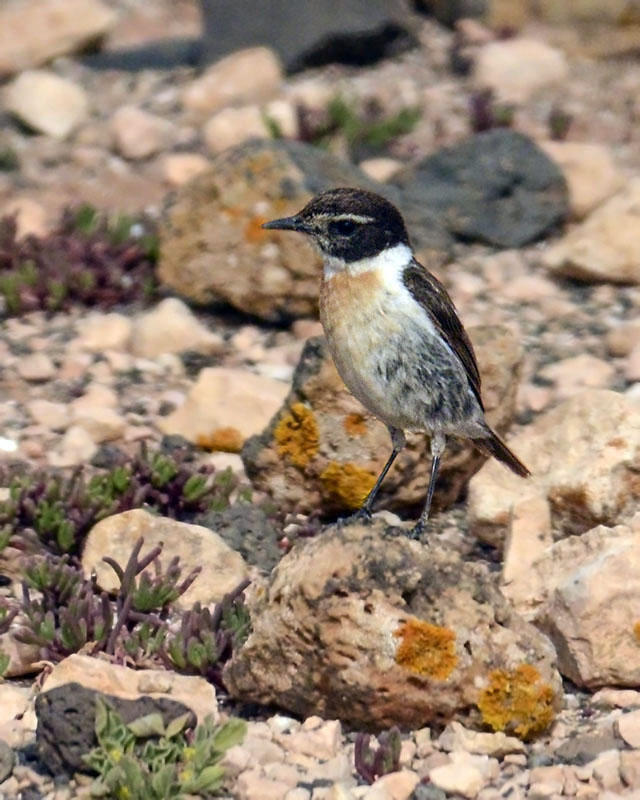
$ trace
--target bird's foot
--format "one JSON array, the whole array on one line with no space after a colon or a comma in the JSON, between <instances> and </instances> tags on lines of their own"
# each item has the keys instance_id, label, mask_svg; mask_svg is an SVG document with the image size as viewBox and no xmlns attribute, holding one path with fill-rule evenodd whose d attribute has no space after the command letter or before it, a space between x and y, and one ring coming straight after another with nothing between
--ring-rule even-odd
<instances>
[{"instance_id":1,"label":"bird's foot","mask_svg":"<svg viewBox=\"0 0 640 800\"><path fill-rule=\"evenodd\" d=\"M371 512L368 508L362 507L348 517L339 518L336 523L339 529L340 528L356 523L368 524L372 522L372 516Z\"/></svg>"},{"instance_id":2,"label":"bird's foot","mask_svg":"<svg viewBox=\"0 0 640 800\"><path fill-rule=\"evenodd\" d=\"M425 531L426 525L426 520L420 519L411 529L406 532L407 537L413 540L420 541L423 539L423 535Z\"/></svg>"}]
</instances>

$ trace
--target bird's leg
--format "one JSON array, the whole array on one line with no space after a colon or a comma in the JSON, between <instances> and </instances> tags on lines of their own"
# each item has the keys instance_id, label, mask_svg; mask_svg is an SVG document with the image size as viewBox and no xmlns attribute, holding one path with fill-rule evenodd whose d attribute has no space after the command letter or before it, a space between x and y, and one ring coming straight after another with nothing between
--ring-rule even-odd
<instances>
[{"instance_id":1,"label":"bird's leg","mask_svg":"<svg viewBox=\"0 0 640 800\"><path fill-rule=\"evenodd\" d=\"M389 431L392 443L392 451L373 487L367 496L360 509L346 519L354 521L366 519L370 519L373 505L378 492L387 474L395 460L406 444L406 437L402 430L391 427L389 427Z\"/></svg>"},{"instance_id":2,"label":"bird's leg","mask_svg":"<svg viewBox=\"0 0 640 800\"><path fill-rule=\"evenodd\" d=\"M430 478L425 505L417 524L413 527L409 533L410 538L419 539L425 528L428 519L434 491L441 456L445 448L446 442L446 437L440 432L433 434L431 438L431 447L432 461Z\"/></svg>"}]
</instances>

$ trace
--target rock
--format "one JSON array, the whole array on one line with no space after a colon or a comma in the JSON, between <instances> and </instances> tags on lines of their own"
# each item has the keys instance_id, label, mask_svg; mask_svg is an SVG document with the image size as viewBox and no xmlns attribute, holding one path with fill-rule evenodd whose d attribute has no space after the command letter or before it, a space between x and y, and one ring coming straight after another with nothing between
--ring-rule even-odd
<instances>
[{"instance_id":1,"label":"rock","mask_svg":"<svg viewBox=\"0 0 640 800\"><path fill-rule=\"evenodd\" d=\"M493 90L500 101L523 104L530 100L536 93L562 83L567 78L569 69L567 60L563 52L548 45L541 41L518 37L490 42L478 50L473 69L473 79L477 86Z\"/></svg>"},{"instance_id":2,"label":"rock","mask_svg":"<svg viewBox=\"0 0 640 800\"><path fill-rule=\"evenodd\" d=\"M274 0L269 4L269 14L258 13L254 0L239 0L231 6L223 0L211 0L205 8L205 36L201 57L202 63L210 63L229 53L259 44L268 46L277 53L289 73L337 61L353 65L367 65L405 49L416 40L410 34L410 21L407 4L399 0L343 0L337 5L329 0L318 0L312 6L302 5L294 0Z\"/></svg>"},{"instance_id":3,"label":"rock","mask_svg":"<svg viewBox=\"0 0 640 800\"><path fill-rule=\"evenodd\" d=\"M73 422L88 433L94 443L99 444L120 438L124 433L127 424L125 418L112 408L101 406L87 407L74 408Z\"/></svg>"},{"instance_id":4,"label":"rock","mask_svg":"<svg viewBox=\"0 0 640 800\"><path fill-rule=\"evenodd\" d=\"M117 18L116 12L98 0L9 0L0 5L0 75L3 76L42 64L58 56L74 52L97 40L112 28Z\"/></svg>"},{"instance_id":5,"label":"rock","mask_svg":"<svg viewBox=\"0 0 640 800\"><path fill-rule=\"evenodd\" d=\"M635 511L640 495L637 473L640 467L640 416L632 399L615 392L595 389L581 392L540 416L508 442L534 474L526 481L516 478L496 463L486 463L469 484L468 505L469 525L476 536L495 546L501 546L509 529L512 510L521 500L537 498L542 502L540 514L547 503L554 538L583 533L598 524L614 525Z\"/></svg>"},{"instance_id":6,"label":"rock","mask_svg":"<svg viewBox=\"0 0 640 800\"><path fill-rule=\"evenodd\" d=\"M371 158L360 162L359 167L370 179L384 183L394 177L402 168L402 163L392 158L381 158Z\"/></svg>"},{"instance_id":7,"label":"rock","mask_svg":"<svg viewBox=\"0 0 640 800\"><path fill-rule=\"evenodd\" d=\"M222 300L244 312L274 321L316 315L320 272L320 259L305 237L265 231L260 226L266 220L298 212L316 192L338 185L350 185L382 193L396 203L401 203L397 189L374 183L359 170L324 151L299 142L273 140L249 143L224 153L215 159L210 170L177 190L167 206L161 232L159 276L167 286L197 303L209 303ZM418 246L427 246L441 258L451 241L423 204L404 209L411 227L412 238Z\"/></svg>"},{"instance_id":8,"label":"rock","mask_svg":"<svg viewBox=\"0 0 640 800\"><path fill-rule=\"evenodd\" d=\"M219 154L228 149L253 139L266 139L270 138L270 132L260 107L256 105L249 105L238 108L231 108L223 109L208 120L203 129L203 139L210 153L214 155Z\"/></svg>"},{"instance_id":9,"label":"rock","mask_svg":"<svg viewBox=\"0 0 640 800\"><path fill-rule=\"evenodd\" d=\"M46 400L37 399L27 403L27 408L36 423L45 426L51 430L63 430L70 424L71 418L69 406L67 404L51 402Z\"/></svg>"},{"instance_id":10,"label":"rock","mask_svg":"<svg viewBox=\"0 0 640 800\"><path fill-rule=\"evenodd\" d=\"M38 382L50 380L56 374L56 369L50 357L46 354L42 352L35 352L28 355L20 357L17 366L17 370L20 377L29 382Z\"/></svg>"},{"instance_id":11,"label":"rock","mask_svg":"<svg viewBox=\"0 0 640 800\"><path fill-rule=\"evenodd\" d=\"M131 160L146 159L164 148L167 142L170 125L166 120L132 105L126 105L118 108L112 116L109 125L117 152L125 158Z\"/></svg>"},{"instance_id":12,"label":"rock","mask_svg":"<svg viewBox=\"0 0 640 800\"><path fill-rule=\"evenodd\" d=\"M553 667L555 655L546 638L514 614L500 594L484 564L462 561L456 553L435 543L425 547L378 522L328 528L321 535L297 543L261 585L254 585L247 599L253 631L225 668L224 681L233 698L276 705L297 715L321 714L325 718L339 717L344 725L377 730L396 724L414 728L434 720L447 721L456 713L466 716L472 706L480 707L485 724L523 736L548 726L560 696L560 681ZM515 714L508 694L523 692L528 698Z\"/></svg>"},{"instance_id":13,"label":"rock","mask_svg":"<svg viewBox=\"0 0 640 800\"><path fill-rule=\"evenodd\" d=\"M0 686L0 726L9 721L22 716L28 709L31 696L31 689L27 687L10 685L10 683L2 683Z\"/></svg>"},{"instance_id":14,"label":"rock","mask_svg":"<svg viewBox=\"0 0 640 800\"><path fill-rule=\"evenodd\" d=\"M17 227L16 235L18 239L24 238L25 236L32 235L43 237L49 232L49 214L46 208L40 203L27 197L12 198L8 203L2 205L0 212L0 216L15 216Z\"/></svg>"},{"instance_id":15,"label":"rock","mask_svg":"<svg viewBox=\"0 0 640 800\"><path fill-rule=\"evenodd\" d=\"M106 314L92 312L78 321L78 343L81 348L88 351L102 353L106 350L128 351L133 327L131 319L127 316L114 312Z\"/></svg>"},{"instance_id":16,"label":"rock","mask_svg":"<svg viewBox=\"0 0 640 800\"><path fill-rule=\"evenodd\" d=\"M599 526L579 536L571 536L552 545L531 565L529 575L512 588L510 598L520 613L533 620L549 634L557 649L560 672L578 685L590 688L611 685L635 687L639 681L640 667L632 656L637 651L640 634L637 611L640 583L638 579L640 513L628 523L611 528Z\"/></svg>"},{"instance_id":17,"label":"rock","mask_svg":"<svg viewBox=\"0 0 640 800\"><path fill-rule=\"evenodd\" d=\"M43 70L30 70L22 73L6 87L4 99L6 110L15 116L24 124L36 131L57 138L64 139L82 122L87 118L89 110L88 96L81 86L73 82Z\"/></svg>"},{"instance_id":18,"label":"rock","mask_svg":"<svg viewBox=\"0 0 640 800\"><path fill-rule=\"evenodd\" d=\"M640 707L640 692L628 689L618 689L604 688L595 693L591 698L591 704L597 707L614 708L624 708Z\"/></svg>"},{"instance_id":19,"label":"rock","mask_svg":"<svg viewBox=\"0 0 640 800\"><path fill-rule=\"evenodd\" d=\"M289 99L276 99L271 101L264 106L263 113L267 121L271 136L274 136L273 128L276 128L275 134L279 137L284 137L292 139L299 139L300 131L299 108L294 102Z\"/></svg>"},{"instance_id":20,"label":"rock","mask_svg":"<svg viewBox=\"0 0 640 800\"><path fill-rule=\"evenodd\" d=\"M238 453L247 438L262 430L280 407L288 391L287 385L274 379L256 375L247 371L221 367L202 369L184 404L166 417L160 419L157 424L164 433L181 435L190 441L214 450L227 450Z\"/></svg>"},{"instance_id":21,"label":"rock","mask_svg":"<svg viewBox=\"0 0 640 800\"><path fill-rule=\"evenodd\" d=\"M326 513L359 507L389 455L391 445L386 427L366 411L344 386L329 355L324 338L308 340L295 372L291 390L284 403L265 431L247 442L242 454L247 474L255 487L268 493L280 507L308 512L319 507ZM470 328L484 381L483 394L490 424L502 431L508 428L513 417L522 353L514 336L503 327ZM427 437L423 434L409 434L407 448L401 453L381 490L377 507L384 509L410 507L423 502L429 478L431 458ZM444 454L435 500L435 507L443 508L455 501L484 458L471 444L451 439Z\"/></svg>"},{"instance_id":22,"label":"rock","mask_svg":"<svg viewBox=\"0 0 640 800\"><path fill-rule=\"evenodd\" d=\"M503 592L508 599L512 596L511 583L518 585L522 579L527 580L531 566L553 542L550 507L546 498L539 495L521 498L512 507L505 543L502 576L502 584Z\"/></svg>"},{"instance_id":23,"label":"rock","mask_svg":"<svg viewBox=\"0 0 640 800\"><path fill-rule=\"evenodd\" d=\"M206 528L151 514L141 509L132 509L106 518L94 525L87 537L82 556L82 567L88 577L95 571L99 588L112 593L118 589L119 582L113 569L101 559L106 554L124 567L136 542L140 536L144 537L143 554L160 544L165 544L159 560L164 568L175 556L179 556L183 579L196 567L202 567L202 573L188 589L175 602L175 606L187 610L196 602L206 605L220 601L224 595L234 589L247 575L247 568L240 554L230 549L218 535Z\"/></svg>"},{"instance_id":24,"label":"rock","mask_svg":"<svg viewBox=\"0 0 640 800\"><path fill-rule=\"evenodd\" d=\"M202 75L190 83L182 92L181 98L183 106L188 110L204 114L212 114L227 106L265 102L278 93L283 83L283 71L279 59L273 51L266 47L255 47L234 52L207 68Z\"/></svg>"},{"instance_id":25,"label":"rock","mask_svg":"<svg viewBox=\"0 0 640 800\"><path fill-rule=\"evenodd\" d=\"M615 377L616 371L614 366L607 360L600 359L587 353L581 354L548 364L540 370L541 377L556 384L556 393L559 398L571 397L584 388L607 388Z\"/></svg>"},{"instance_id":26,"label":"rock","mask_svg":"<svg viewBox=\"0 0 640 800\"><path fill-rule=\"evenodd\" d=\"M459 750L474 754L493 756L499 758L511 753L525 753L525 748L521 740L512 736L507 736L502 732L488 733L469 730L459 723L452 721L438 739L439 747L448 752Z\"/></svg>"},{"instance_id":27,"label":"rock","mask_svg":"<svg viewBox=\"0 0 640 800\"><path fill-rule=\"evenodd\" d=\"M282 551L278 543L282 536L282 531L265 513L263 509L253 504L234 504L224 511L211 511L199 517L195 522L213 531L231 548L240 553L248 564L257 566L268 574L281 558Z\"/></svg>"},{"instance_id":28,"label":"rock","mask_svg":"<svg viewBox=\"0 0 640 800\"><path fill-rule=\"evenodd\" d=\"M629 381L632 382L640 381L640 342L634 348L628 356L626 362L624 369L625 378Z\"/></svg>"},{"instance_id":29,"label":"rock","mask_svg":"<svg viewBox=\"0 0 640 800\"><path fill-rule=\"evenodd\" d=\"M15 758L13 750L3 739L0 739L0 783L4 782L11 774L14 768Z\"/></svg>"},{"instance_id":30,"label":"rock","mask_svg":"<svg viewBox=\"0 0 640 800\"><path fill-rule=\"evenodd\" d=\"M132 329L131 350L134 355L153 359L164 353L178 353L189 350L209 355L219 353L224 349L224 343L220 335L212 332L198 320L185 303L176 298L167 298L159 303L155 308L135 318Z\"/></svg>"},{"instance_id":31,"label":"rock","mask_svg":"<svg viewBox=\"0 0 640 800\"><path fill-rule=\"evenodd\" d=\"M562 240L548 248L543 255L543 262L552 273L588 282L607 281L615 283L640 284L640 263L636 257L640 243L640 179L632 179L625 189L598 208L583 222L572 229Z\"/></svg>"},{"instance_id":32,"label":"rock","mask_svg":"<svg viewBox=\"0 0 640 800\"><path fill-rule=\"evenodd\" d=\"M564 176L555 164L531 139L516 131L505 129L497 129L472 136L460 143L438 151L394 178L391 183L401 188L404 201L416 205L422 204L433 211L452 235L465 241L478 241L501 247L518 247L542 238L560 225L569 213L568 191Z\"/></svg>"},{"instance_id":33,"label":"rock","mask_svg":"<svg viewBox=\"0 0 640 800\"><path fill-rule=\"evenodd\" d=\"M143 695L135 699L130 699L103 693L78 682L70 682L41 692L36 698L36 711L38 722L36 737L39 756L54 775L79 772L92 772L82 757L98 744L95 732L96 702L98 697L119 713L124 722L130 722L152 713L161 713L165 725L185 713L191 712L191 726L196 725L196 716L191 707L168 696L155 697Z\"/></svg>"},{"instance_id":34,"label":"rock","mask_svg":"<svg viewBox=\"0 0 640 800\"><path fill-rule=\"evenodd\" d=\"M164 179L170 186L174 187L181 186L207 171L210 165L210 161L207 157L197 153L172 153L167 155L163 158L161 166Z\"/></svg>"},{"instance_id":35,"label":"rock","mask_svg":"<svg viewBox=\"0 0 640 800\"><path fill-rule=\"evenodd\" d=\"M618 191L624 184L625 178L614 162L610 149L600 144L562 141L540 141L540 146L562 171L568 183L571 213L574 218L580 220L587 216L590 212Z\"/></svg>"},{"instance_id":36,"label":"rock","mask_svg":"<svg viewBox=\"0 0 640 800\"><path fill-rule=\"evenodd\" d=\"M435 786L442 789L449 794L456 794L471 798L475 798L485 782L481 772L473 766L452 763L436 767L429 772L429 780Z\"/></svg>"},{"instance_id":37,"label":"rock","mask_svg":"<svg viewBox=\"0 0 640 800\"><path fill-rule=\"evenodd\" d=\"M640 343L640 320L631 320L626 322L622 322L609 329L606 334L606 344L609 354L618 357L622 357L630 355Z\"/></svg>"},{"instance_id":38,"label":"rock","mask_svg":"<svg viewBox=\"0 0 640 800\"><path fill-rule=\"evenodd\" d=\"M88 463L97 451L97 446L92 437L85 427L75 424L68 428L57 447L48 452L48 463L55 467L68 467Z\"/></svg>"},{"instance_id":39,"label":"rock","mask_svg":"<svg viewBox=\"0 0 640 800\"><path fill-rule=\"evenodd\" d=\"M405 769L387 774L379 778L374 782L373 787L382 792L386 792L388 797L392 800L408 800L420 780L418 775L410 770Z\"/></svg>"},{"instance_id":40,"label":"rock","mask_svg":"<svg viewBox=\"0 0 640 800\"><path fill-rule=\"evenodd\" d=\"M640 710L636 710L625 714L618 719L616 725L617 733L626 743L630 747L636 749L640 748Z\"/></svg>"}]
</instances>

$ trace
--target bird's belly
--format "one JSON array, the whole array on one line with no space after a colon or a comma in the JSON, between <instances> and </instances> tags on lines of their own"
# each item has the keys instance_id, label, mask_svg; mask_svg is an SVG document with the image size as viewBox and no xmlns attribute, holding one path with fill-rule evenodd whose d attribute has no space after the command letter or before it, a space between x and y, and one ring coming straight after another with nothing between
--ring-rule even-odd
<instances>
[{"instance_id":1,"label":"bird's belly","mask_svg":"<svg viewBox=\"0 0 640 800\"><path fill-rule=\"evenodd\" d=\"M437 333L420 307L413 308L384 295L357 299L345 305L333 291L329 297L321 297L321 317L330 350L339 373L349 389L366 408L388 425L405 430L440 430L451 432L460 427L461 421L475 415L477 405L461 363Z\"/></svg>"}]
</instances>

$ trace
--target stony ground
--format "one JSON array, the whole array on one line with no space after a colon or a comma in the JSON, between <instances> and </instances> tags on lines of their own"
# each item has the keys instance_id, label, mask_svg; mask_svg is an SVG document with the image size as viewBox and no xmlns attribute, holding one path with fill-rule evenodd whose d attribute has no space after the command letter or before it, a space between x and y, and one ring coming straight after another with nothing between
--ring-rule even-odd
<instances>
[{"instance_id":1,"label":"stony ground","mask_svg":"<svg viewBox=\"0 0 640 800\"><path fill-rule=\"evenodd\" d=\"M140 441L159 443L165 433L184 433L193 421L214 413L218 425L248 435L262 431L282 405L307 338L321 333L317 320L301 318L290 325L263 324L230 309L191 309L172 297L149 308L124 304L107 313L78 306L62 313L34 312L0 320L0 448L3 460L20 459L35 465L67 468L101 459L112 445L132 454ZM368 785L354 770L355 731L335 720L298 719L250 706L248 738L227 755L231 796L248 800L404 800L463 796L483 798L640 797L640 693L632 679L623 678L624 689L604 688L596 693L565 679L563 705L551 729L527 744L499 733L479 733L455 723L402 733L401 770ZM89 109L64 138L28 132L5 109L0 148L16 154L20 168L0 172L0 215L17 212L22 232L47 232L69 203L87 202L104 209L160 215L167 193L207 167L210 158L263 118L254 103L242 118L219 118L225 111L200 108L194 69L136 73L94 72L70 57L56 60L50 70L87 93ZM467 326L505 324L523 345L522 376L516 396L512 435L525 434L544 414L585 389L607 389L624 396L631 410L640 398L640 280L635 251L606 260L611 271L580 282L552 267L552 249L563 236L501 253L478 244L455 244L452 261L438 270ZM555 108L572 117L567 143L594 145L589 155L555 153L572 186L572 227L593 219L594 209L640 175L640 137L636 136L640 63L635 56L596 59L568 32L531 23L526 35L567 53L566 71L537 91L524 88L515 113L515 127L542 142L549 139L549 115ZM451 72L454 33L425 17L419 24L419 48L365 69L330 66L272 83L263 99L287 136L300 134L293 109L300 100L322 108L338 87L343 93L376 102L391 114L405 106L419 106L423 113L415 129L392 142L384 160L363 165L372 177L379 177L468 135L474 77ZM0 684L0 739L19 755L17 762L0 746L0 797L67 799L87 792L81 778L56 784L38 761L34 749L36 681L15 678ZM197 31L197 11L190 1L144 4L124 0L112 4L121 13L106 42L109 48L147 41L161 34L188 35ZM478 543L472 525L494 523L477 504L469 517L463 500L431 521L431 533L465 556L479 556L497 568L502 551ZM249 483L236 444L224 452L199 449L197 459L220 470L230 467L242 485ZM626 241L638 188L625 208L611 211L603 226L612 242ZM472 55L490 33L471 25L460 34ZM304 519L290 517L281 546L285 552ZM630 521L629 506L608 519L610 525ZM252 567L254 576L267 566L247 558ZM203 368L217 369L201 384ZM331 147L345 153L339 137Z\"/></svg>"}]
</instances>

